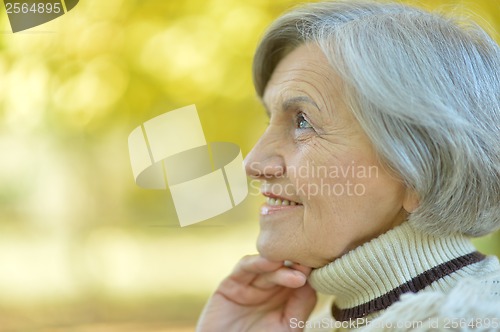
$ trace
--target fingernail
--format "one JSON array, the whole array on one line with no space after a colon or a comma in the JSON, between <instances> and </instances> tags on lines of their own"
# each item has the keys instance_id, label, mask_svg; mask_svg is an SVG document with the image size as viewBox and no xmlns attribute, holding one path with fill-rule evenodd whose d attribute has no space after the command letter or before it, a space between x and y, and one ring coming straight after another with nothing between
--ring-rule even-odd
<instances>
[{"instance_id":1,"label":"fingernail","mask_svg":"<svg viewBox=\"0 0 500 332\"><path fill-rule=\"evenodd\" d=\"M295 276L300 277L305 280L306 278L306 277L302 272L295 270L292 271L292 272Z\"/></svg>"}]
</instances>

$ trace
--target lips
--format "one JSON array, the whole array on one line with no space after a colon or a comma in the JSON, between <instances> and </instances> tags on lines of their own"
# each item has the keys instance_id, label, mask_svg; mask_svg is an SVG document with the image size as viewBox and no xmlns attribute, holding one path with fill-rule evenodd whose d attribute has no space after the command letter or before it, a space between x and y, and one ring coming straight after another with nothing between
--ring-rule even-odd
<instances>
[{"instance_id":1,"label":"lips","mask_svg":"<svg viewBox=\"0 0 500 332\"><path fill-rule=\"evenodd\" d=\"M266 198L266 202L261 208L261 215L267 215L281 211L284 211L302 206L302 204L289 198L282 197L268 192L264 192L263 194Z\"/></svg>"}]
</instances>

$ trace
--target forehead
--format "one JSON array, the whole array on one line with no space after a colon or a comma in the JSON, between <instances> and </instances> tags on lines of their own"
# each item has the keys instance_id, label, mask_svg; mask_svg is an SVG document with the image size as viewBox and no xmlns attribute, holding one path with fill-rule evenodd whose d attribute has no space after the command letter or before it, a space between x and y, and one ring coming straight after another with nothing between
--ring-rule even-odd
<instances>
[{"instance_id":1,"label":"forehead","mask_svg":"<svg viewBox=\"0 0 500 332\"><path fill-rule=\"evenodd\" d=\"M306 44L298 47L291 52L280 61L273 73L265 89L263 98L265 105L270 105L286 97L292 97L299 92L308 95L314 99L327 99L337 92L340 81L338 76L329 64L327 59L319 47L313 44Z\"/></svg>"}]
</instances>

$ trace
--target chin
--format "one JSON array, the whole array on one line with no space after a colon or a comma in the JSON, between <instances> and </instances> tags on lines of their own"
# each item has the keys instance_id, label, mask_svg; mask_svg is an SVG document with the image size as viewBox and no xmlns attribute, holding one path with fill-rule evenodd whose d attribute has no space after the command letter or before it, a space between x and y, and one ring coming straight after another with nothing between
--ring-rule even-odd
<instances>
[{"instance_id":1,"label":"chin","mask_svg":"<svg viewBox=\"0 0 500 332\"><path fill-rule=\"evenodd\" d=\"M277 239L270 240L270 239L263 236L259 235L256 246L258 251L261 256L271 261L279 262L284 261L289 261L308 267L313 268L319 268L332 262L334 259L329 260L327 259L316 259L309 257L304 257L305 250L301 250L302 255L295 253L288 248L283 248L283 246L279 246L278 243L286 243L286 241L277 241Z\"/></svg>"},{"instance_id":2,"label":"chin","mask_svg":"<svg viewBox=\"0 0 500 332\"><path fill-rule=\"evenodd\" d=\"M261 256L271 261L277 261L292 260L286 252L285 253L286 249L282 248L279 244L283 242L276 239L271 239L267 236L266 236L261 233L258 238L256 246L258 251Z\"/></svg>"}]
</instances>

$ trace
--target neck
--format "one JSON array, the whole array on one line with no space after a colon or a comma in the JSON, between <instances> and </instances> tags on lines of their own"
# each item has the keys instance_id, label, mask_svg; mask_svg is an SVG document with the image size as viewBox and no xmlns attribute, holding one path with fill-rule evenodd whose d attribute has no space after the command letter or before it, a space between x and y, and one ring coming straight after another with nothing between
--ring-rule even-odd
<instances>
[{"instance_id":1,"label":"neck","mask_svg":"<svg viewBox=\"0 0 500 332\"><path fill-rule=\"evenodd\" d=\"M406 222L401 225L349 252L340 258L325 266L313 271L309 279L311 285L319 292L335 296L335 303L331 312L337 320L343 321L364 317L381 312L399 299L400 295L407 292L417 292L429 286L444 290L452 286L455 278L459 278L461 269L482 260L484 256L479 253L465 236L458 234L444 237L432 236L421 231L410 222Z\"/></svg>"}]
</instances>

